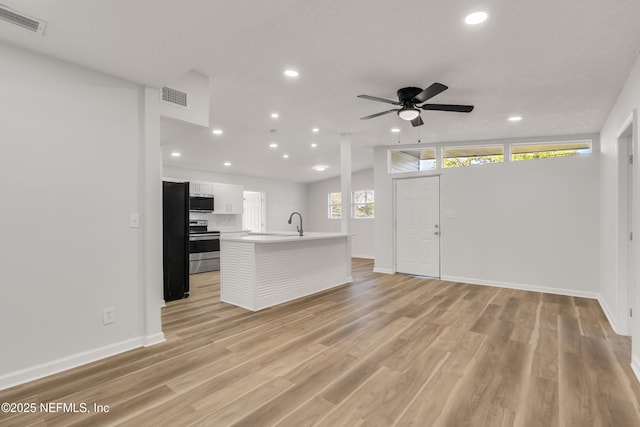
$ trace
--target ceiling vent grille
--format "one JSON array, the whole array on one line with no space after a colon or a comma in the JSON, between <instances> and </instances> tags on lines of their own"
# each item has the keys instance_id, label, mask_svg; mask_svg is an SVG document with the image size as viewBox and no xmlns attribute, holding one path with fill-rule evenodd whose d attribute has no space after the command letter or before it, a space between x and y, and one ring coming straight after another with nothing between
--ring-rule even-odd
<instances>
[{"instance_id":1,"label":"ceiling vent grille","mask_svg":"<svg viewBox=\"0 0 640 427\"><path fill-rule=\"evenodd\" d=\"M187 93L168 87L162 87L162 100L166 102L186 108L188 107L187 100Z\"/></svg>"},{"instance_id":2,"label":"ceiling vent grille","mask_svg":"<svg viewBox=\"0 0 640 427\"><path fill-rule=\"evenodd\" d=\"M42 35L46 26L46 22L29 16L17 11L0 4L0 20L8 22L33 32L38 33Z\"/></svg>"}]
</instances>

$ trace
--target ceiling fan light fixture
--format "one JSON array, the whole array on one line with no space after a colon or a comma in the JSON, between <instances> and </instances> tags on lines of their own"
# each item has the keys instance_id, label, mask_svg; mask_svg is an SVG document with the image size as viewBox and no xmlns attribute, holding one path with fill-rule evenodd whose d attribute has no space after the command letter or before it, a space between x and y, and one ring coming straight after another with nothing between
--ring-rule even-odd
<instances>
[{"instance_id":1,"label":"ceiling fan light fixture","mask_svg":"<svg viewBox=\"0 0 640 427\"><path fill-rule=\"evenodd\" d=\"M409 121L413 120L418 117L420 113L418 109L412 108L402 108L397 113L400 118L404 120Z\"/></svg>"}]
</instances>

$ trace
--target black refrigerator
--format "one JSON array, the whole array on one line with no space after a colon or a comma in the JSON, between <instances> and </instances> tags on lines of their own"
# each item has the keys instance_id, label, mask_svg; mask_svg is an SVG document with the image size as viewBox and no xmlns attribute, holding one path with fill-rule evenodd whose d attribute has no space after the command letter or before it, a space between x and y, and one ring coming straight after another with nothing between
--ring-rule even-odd
<instances>
[{"instance_id":1,"label":"black refrigerator","mask_svg":"<svg viewBox=\"0 0 640 427\"><path fill-rule=\"evenodd\" d=\"M189 183L163 181L163 264L164 298L166 302L189 297L189 291Z\"/></svg>"}]
</instances>

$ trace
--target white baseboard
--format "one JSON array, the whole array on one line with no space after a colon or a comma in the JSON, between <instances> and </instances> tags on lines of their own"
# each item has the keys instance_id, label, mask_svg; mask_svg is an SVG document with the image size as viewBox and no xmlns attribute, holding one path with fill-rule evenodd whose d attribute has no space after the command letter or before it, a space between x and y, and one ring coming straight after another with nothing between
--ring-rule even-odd
<instances>
[{"instance_id":1,"label":"white baseboard","mask_svg":"<svg viewBox=\"0 0 640 427\"><path fill-rule=\"evenodd\" d=\"M166 341L164 334L162 332L148 336L144 338L144 347L149 347Z\"/></svg>"},{"instance_id":2,"label":"white baseboard","mask_svg":"<svg viewBox=\"0 0 640 427\"><path fill-rule=\"evenodd\" d=\"M144 337L137 337L120 342L55 360L0 376L0 390L1 390L41 378L83 365L146 345ZM157 335L153 335L154 339L158 339ZM164 335L161 339L164 340Z\"/></svg>"},{"instance_id":3,"label":"white baseboard","mask_svg":"<svg viewBox=\"0 0 640 427\"><path fill-rule=\"evenodd\" d=\"M393 274L397 273L392 269L384 268L379 268L375 267L373 270L373 272L378 273L389 274Z\"/></svg>"},{"instance_id":4,"label":"white baseboard","mask_svg":"<svg viewBox=\"0 0 640 427\"><path fill-rule=\"evenodd\" d=\"M596 292L571 290L572 289L555 288L532 285L493 281L453 276L442 276L441 280L472 284L487 286L491 286L512 289L528 291L541 292L569 296L573 296L594 299L599 299L600 294Z\"/></svg>"},{"instance_id":5,"label":"white baseboard","mask_svg":"<svg viewBox=\"0 0 640 427\"><path fill-rule=\"evenodd\" d=\"M628 335L628 332L622 330L618 327L612 312L610 308L602 296L603 295L598 295L598 301L606 317L615 333L619 335Z\"/></svg>"},{"instance_id":6,"label":"white baseboard","mask_svg":"<svg viewBox=\"0 0 640 427\"><path fill-rule=\"evenodd\" d=\"M376 258L372 255L360 254L352 254L351 257L354 258L370 259L374 259Z\"/></svg>"},{"instance_id":7,"label":"white baseboard","mask_svg":"<svg viewBox=\"0 0 640 427\"><path fill-rule=\"evenodd\" d=\"M640 382L640 358L637 356L632 356L632 358L631 367L635 375L639 382Z\"/></svg>"}]
</instances>

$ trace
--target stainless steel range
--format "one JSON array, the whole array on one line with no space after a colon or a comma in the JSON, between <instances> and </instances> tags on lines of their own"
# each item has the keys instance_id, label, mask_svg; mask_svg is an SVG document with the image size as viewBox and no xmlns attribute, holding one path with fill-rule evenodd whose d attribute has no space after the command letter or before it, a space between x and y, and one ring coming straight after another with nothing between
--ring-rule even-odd
<instances>
[{"instance_id":1,"label":"stainless steel range","mask_svg":"<svg viewBox=\"0 0 640 427\"><path fill-rule=\"evenodd\" d=\"M220 231L208 231L208 224L207 220L189 220L189 274L193 274L211 271L216 271L220 269Z\"/></svg>"}]
</instances>

